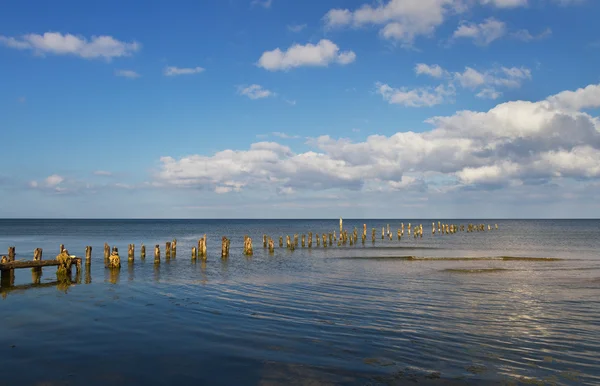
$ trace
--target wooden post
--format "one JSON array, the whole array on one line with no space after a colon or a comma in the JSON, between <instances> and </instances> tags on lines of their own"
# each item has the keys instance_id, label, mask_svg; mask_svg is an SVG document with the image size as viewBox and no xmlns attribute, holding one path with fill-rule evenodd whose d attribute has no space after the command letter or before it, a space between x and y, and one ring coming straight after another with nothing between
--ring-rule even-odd
<instances>
[{"instance_id":1,"label":"wooden post","mask_svg":"<svg viewBox=\"0 0 600 386\"><path fill-rule=\"evenodd\" d=\"M155 244L154 257L154 263L160 263L160 246L158 243L156 246Z\"/></svg>"},{"instance_id":2,"label":"wooden post","mask_svg":"<svg viewBox=\"0 0 600 386\"><path fill-rule=\"evenodd\" d=\"M274 253L274 244L273 240L269 237L268 244L269 253Z\"/></svg>"},{"instance_id":3,"label":"wooden post","mask_svg":"<svg viewBox=\"0 0 600 386\"><path fill-rule=\"evenodd\" d=\"M322 236L323 240L323 246L324 248L327 247L327 236L324 232Z\"/></svg>"},{"instance_id":4,"label":"wooden post","mask_svg":"<svg viewBox=\"0 0 600 386\"><path fill-rule=\"evenodd\" d=\"M384 239L385 235L385 227L382 227L382 229L381 238Z\"/></svg>"},{"instance_id":5,"label":"wooden post","mask_svg":"<svg viewBox=\"0 0 600 386\"><path fill-rule=\"evenodd\" d=\"M176 258L177 250L177 239L173 239L171 246L171 256L172 258Z\"/></svg>"},{"instance_id":6,"label":"wooden post","mask_svg":"<svg viewBox=\"0 0 600 386\"><path fill-rule=\"evenodd\" d=\"M8 261L10 262L15 261L15 254L16 256L15 247L13 246L9 247L8 248Z\"/></svg>"},{"instance_id":7,"label":"wooden post","mask_svg":"<svg viewBox=\"0 0 600 386\"><path fill-rule=\"evenodd\" d=\"M140 257L143 259L145 259L146 255L146 248L144 244L142 244L140 248Z\"/></svg>"},{"instance_id":8,"label":"wooden post","mask_svg":"<svg viewBox=\"0 0 600 386\"><path fill-rule=\"evenodd\" d=\"M204 237L201 238L198 243L198 251L199 257L200 257L204 260L206 260L207 256L207 236L205 233Z\"/></svg>"},{"instance_id":9,"label":"wooden post","mask_svg":"<svg viewBox=\"0 0 600 386\"><path fill-rule=\"evenodd\" d=\"M128 249L128 261L133 262L134 260L134 252L135 248L134 244L129 244Z\"/></svg>"},{"instance_id":10,"label":"wooden post","mask_svg":"<svg viewBox=\"0 0 600 386\"><path fill-rule=\"evenodd\" d=\"M229 255L229 247L230 243L228 239L224 236L222 238L222 248L221 257L223 258L227 258ZM244 246L244 251L246 247L246 237L245 235Z\"/></svg>"},{"instance_id":11,"label":"wooden post","mask_svg":"<svg viewBox=\"0 0 600 386\"><path fill-rule=\"evenodd\" d=\"M85 255L86 263L87 265L91 264L92 248L91 246L86 246Z\"/></svg>"},{"instance_id":12,"label":"wooden post","mask_svg":"<svg viewBox=\"0 0 600 386\"><path fill-rule=\"evenodd\" d=\"M317 232L316 237L317 247L321 246L320 245L320 240L321 240L319 235Z\"/></svg>"},{"instance_id":13,"label":"wooden post","mask_svg":"<svg viewBox=\"0 0 600 386\"><path fill-rule=\"evenodd\" d=\"M372 243L375 243L376 237L376 229L374 228L372 228Z\"/></svg>"},{"instance_id":14,"label":"wooden post","mask_svg":"<svg viewBox=\"0 0 600 386\"><path fill-rule=\"evenodd\" d=\"M292 242L291 244L291 239L289 235L287 235L286 238L286 246L289 250L291 248Z\"/></svg>"},{"instance_id":15,"label":"wooden post","mask_svg":"<svg viewBox=\"0 0 600 386\"><path fill-rule=\"evenodd\" d=\"M243 253L248 256L253 255L252 239L248 236L245 236L244 239L244 249Z\"/></svg>"},{"instance_id":16,"label":"wooden post","mask_svg":"<svg viewBox=\"0 0 600 386\"><path fill-rule=\"evenodd\" d=\"M172 248L171 242L166 242L165 256L167 260L171 258L171 246Z\"/></svg>"},{"instance_id":17,"label":"wooden post","mask_svg":"<svg viewBox=\"0 0 600 386\"><path fill-rule=\"evenodd\" d=\"M301 245L303 249L305 246L305 235L303 234L301 238Z\"/></svg>"},{"instance_id":18,"label":"wooden post","mask_svg":"<svg viewBox=\"0 0 600 386\"><path fill-rule=\"evenodd\" d=\"M308 248L312 248L312 241L313 237L312 232L309 232L308 235Z\"/></svg>"},{"instance_id":19,"label":"wooden post","mask_svg":"<svg viewBox=\"0 0 600 386\"><path fill-rule=\"evenodd\" d=\"M337 240L336 232L334 229L333 234L333 240ZM341 233L340 236L341 238Z\"/></svg>"},{"instance_id":20,"label":"wooden post","mask_svg":"<svg viewBox=\"0 0 600 386\"><path fill-rule=\"evenodd\" d=\"M112 252L110 256L109 255L109 260L108 267L111 268L119 268L121 267L120 258L118 253L118 249L115 247L114 247Z\"/></svg>"},{"instance_id":21,"label":"wooden post","mask_svg":"<svg viewBox=\"0 0 600 386\"><path fill-rule=\"evenodd\" d=\"M340 216L339 224L339 228L340 234L342 233L343 229L343 221L341 217Z\"/></svg>"},{"instance_id":22,"label":"wooden post","mask_svg":"<svg viewBox=\"0 0 600 386\"><path fill-rule=\"evenodd\" d=\"M333 242L333 234L331 233L328 234L329 238L329 246L332 246Z\"/></svg>"},{"instance_id":23,"label":"wooden post","mask_svg":"<svg viewBox=\"0 0 600 386\"><path fill-rule=\"evenodd\" d=\"M400 240L401 240L401 231L399 228L397 231L397 239Z\"/></svg>"},{"instance_id":24,"label":"wooden post","mask_svg":"<svg viewBox=\"0 0 600 386\"><path fill-rule=\"evenodd\" d=\"M192 260L196 260L197 258L197 250L195 246L193 248L192 246L191 256Z\"/></svg>"},{"instance_id":25,"label":"wooden post","mask_svg":"<svg viewBox=\"0 0 600 386\"><path fill-rule=\"evenodd\" d=\"M110 247L106 242L104 245L104 256L105 264L108 260L110 255Z\"/></svg>"},{"instance_id":26,"label":"wooden post","mask_svg":"<svg viewBox=\"0 0 600 386\"><path fill-rule=\"evenodd\" d=\"M283 247L283 238L281 235L279 238L279 246L280 248Z\"/></svg>"},{"instance_id":27,"label":"wooden post","mask_svg":"<svg viewBox=\"0 0 600 386\"><path fill-rule=\"evenodd\" d=\"M42 259L42 252L43 252L41 248L36 248L34 251L34 255L33 260L36 261L41 261Z\"/></svg>"},{"instance_id":28,"label":"wooden post","mask_svg":"<svg viewBox=\"0 0 600 386\"><path fill-rule=\"evenodd\" d=\"M267 238L266 234L263 234L263 248L267 248Z\"/></svg>"},{"instance_id":29,"label":"wooden post","mask_svg":"<svg viewBox=\"0 0 600 386\"><path fill-rule=\"evenodd\" d=\"M65 248L63 244L60 244L59 249L61 254L65 249Z\"/></svg>"},{"instance_id":30,"label":"wooden post","mask_svg":"<svg viewBox=\"0 0 600 386\"><path fill-rule=\"evenodd\" d=\"M297 247L298 245L298 234L294 234L294 247Z\"/></svg>"}]
</instances>

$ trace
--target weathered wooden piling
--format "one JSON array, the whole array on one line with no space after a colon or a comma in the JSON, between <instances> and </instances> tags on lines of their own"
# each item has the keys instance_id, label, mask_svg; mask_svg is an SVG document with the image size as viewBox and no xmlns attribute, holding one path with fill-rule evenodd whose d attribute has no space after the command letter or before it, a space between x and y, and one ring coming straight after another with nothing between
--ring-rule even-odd
<instances>
[{"instance_id":1,"label":"weathered wooden piling","mask_svg":"<svg viewBox=\"0 0 600 386\"><path fill-rule=\"evenodd\" d=\"M171 257L171 249L172 247L171 242L166 242L165 247L166 245L165 251L165 255L166 259L170 259Z\"/></svg>"},{"instance_id":2,"label":"weathered wooden piling","mask_svg":"<svg viewBox=\"0 0 600 386\"><path fill-rule=\"evenodd\" d=\"M252 240L248 235L244 236L244 248L243 253L248 256L253 254Z\"/></svg>"},{"instance_id":3,"label":"weathered wooden piling","mask_svg":"<svg viewBox=\"0 0 600 386\"><path fill-rule=\"evenodd\" d=\"M272 239L272 238L269 237L268 243L268 247L269 253L274 253L274 243Z\"/></svg>"},{"instance_id":4,"label":"weathered wooden piling","mask_svg":"<svg viewBox=\"0 0 600 386\"><path fill-rule=\"evenodd\" d=\"M305 248L306 240L306 236L303 234L301 237L301 244L302 248Z\"/></svg>"},{"instance_id":5,"label":"weathered wooden piling","mask_svg":"<svg viewBox=\"0 0 600 386\"><path fill-rule=\"evenodd\" d=\"M294 234L294 247L297 247L299 243L298 240L298 234Z\"/></svg>"},{"instance_id":6,"label":"weathered wooden piling","mask_svg":"<svg viewBox=\"0 0 600 386\"><path fill-rule=\"evenodd\" d=\"M334 229L333 234L333 240L336 241L337 239L336 231ZM341 232L340 234L340 239L341 237Z\"/></svg>"},{"instance_id":7,"label":"weathered wooden piling","mask_svg":"<svg viewBox=\"0 0 600 386\"><path fill-rule=\"evenodd\" d=\"M385 235L385 227L382 227L381 238L382 239L384 239Z\"/></svg>"},{"instance_id":8,"label":"weathered wooden piling","mask_svg":"<svg viewBox=\"0 0 600 386\"><path fill-rule=\"evenodd\" d=\"M42 259L42 255L43 251L41 248L37 248L34 250L34 254L33 259L35 261L41 261ZM86 252L86 256L87 258L87 254Z\"/></svg>"},{"instance_id":9,"label":"weathered wooden piling","mask_svg":"<svg viewBox=\"0 0 600 386\"><path fill-rule=\"evenodd\" d=\"M14 246L10 246L12 247L8 247L8 261L10 262L15 261L16 249Z\"/></svg>"},{"instance_id":10,"label":"weathered wooden piling","mask_svg":"<svg viewBox=\"0 0 600 386\"><path fill-rule=\"evenodd\" d=\"M312 248L312 243L313 237L312 232L309 232L308 235L308 248Z\"/></svg>"},{"instance_id":11,"label":"weathered wooden piling","mask_svg":"<svg viewBox=\"0 0 600 386\"><path fill-rule=\"evenodd\" d=\"M92 248L92 246L86 246L85 255L86 265L87 265L91 264Z\"/></svg>"},{"instance_id":12,"label":"weathered wooden piling","mask_svg":"<svg viewBox=\"0 0 600 386\"><path fill-rule=\"evenodd\" d=\"M154 263L160 263L160 245L158 244L155 245L154 254Z\"/></svg>"},{"instance_id":13,"label":"weathered wooden piling","mask_svg":"<svg viewBox=\"0 0 600 386\"><path fill-rule=\"evenodd\" d=\"M375 243L376 237L376 229L374 228L372 228L372 243Z\"/></svg>"},{"instance_id":14,"label":"weathered wooden piling","mask_svg":"<svg viewBox=\"0 0 600 386\"><path fill-rule=\"evenodd\" d=\"M199 257L205 260L206 260L207 256L207 236L206 234L201 238L199 239L198 244L198 253Z\"/></svg>"},{"instance_id":15,"label":"weathered wooden piling","mask_svg":"<svg viewBox=\"0 0 600 386\"><path fill-rule=\"evenodd\" d=\"M332 233L328 233L329 242L329 246L332 246L333 244L333 235Z\"/></svg>"},{"instance_id":16,"label":"weathered wooden piling","mask_svg":"<svg viewBox=\"0 0 600 386\"><path fill-rule=\"evenodd\" d=\"M265 234L263 234L263 248L267 248L267 235Z\"/></svg>"},{"instance_id":17,"label":"weathered wooden piling","mask_svg":"<svg viewBox=\"0 0 600 386\"><path fill-rule=\"evenodd\" d=\"M110 256L109 257L108 268L119 268L121 267L120 258L118 252L118 250L115 246Z\"/></svg>"},{"instance_id":18,"label":"weathered wooden piling","mask_svg":"<svg viewBox=\"0 0 600 386\"><path fill-rule=\"evenodd\" d=\"M177 240L175 239L172 240L171 249L171 256L172 258L176 258L177 250Z\"/></svg>"},{"instance_id":19,"label":"weathered wooden piling","mask_svg":"<svg viewBox=\"0 0 600 386\"><path fill-rule=\"evenodd\" d=\"M192 247L191 254L191 258L192 260L196 260L197 258L197 249L194 245L194 247Z\"/></svg>"},{"instance_id":20,"label":"weathered wooden piling","mask_svg":"<svg viewBox=\"0 0 600 386\"><path fill-rule=\"evenodd\" d=\"M320 241L321 239L319 234L317 232L316 237L317 248L318 247L320 246Z\"/></svg>"},{"instance_id":21,"label":"weathered wooden piling","mask_svg":"<svg viewBox=\"0 0 600 386\"><path fill-rule=\"evenodd\" d=\"M146 255L146 248L144 244L141 244L140 251L140 257L143 259L145 259Z\"/></svg>"},{"instance_id":22,"label":"weathered wooden piling","mask_svg":"<svg viewBox=\"0 0 600 386\"><path fill-rule=\"evenodd\" d=\"M129 244L128 249L128 261L133 262L134 260L134 254L135 248L134 244Z\"/></svg>"},{"instance_id":23,"label":"weathered wooden piling","mask_svg":"<svg viewBox=\"0 0 600 386\"><path fill-rule=\"evenodd\" d=\"M290 249L292 245L290 236L288 235L286 235L286 248Z\"/></svg>"},{"instance_id":24,"label":"weathered wooden piling","mask_svg":"<svg viewBox=\"0 0 600 386\"><path fill-rule=\"evenodd\" d=\"M401 240L401 231L399 228L397 231L397 239L400 240Z\"/></svg>"},{"instance_id":25,"label":"weathered wooden piling","mask_svg":"<svg viewBox=\"0 0 600 386\"><path fill-rule=\"evenodd\" d=\"M110 255L110 247L106 242L104 245L104 257L105 263L109 261L108 260Z\"/></svg>"},{"instance_id":26,"label":"weathered wooden piling","mask_svg":"<svg viewBox=\"0 0 600 386\"><path fill-rule=\"evenodd\" d=\"M340 216L339 224L339 228L340 234L342 233L343 229L343 221L341 217Z\"/></svg>"},{"instance_id":27,"label":"weathered wooden piling","mask_svg":"<svg viewBox=\"0 0 600 386\"><path fill-rule=\"evenodd\" d=\"M229 255L230 241L226 236L222 236L222 244L221 257L226 259ZM245 236L244 245L244 254L246 254L246 240L247 236ZM251 244L251 240L250 243ZM251 249L251 245L250 246Z\"/></svg>"},{"instance_id":28,"label":"weathered wooden piling","mask_svg":"<svg viewBox=\"0 0 600 386\"><path fill-rule=\"evenodd\" d=\"M64 244L60 244L59 246L59 250L61 254L65 249Z\"/></svg>"},{"instance_id":29,"label":"weathered wooden piling","mask_svg":"<svg viewBox=\"0 0 600 386\"><path fill-rule=\"evenodd\" d=\"M323 240L323 246L324 248L327 247L327 236L324 232L322 236Z\"/></svg>"},{"instance_id":30,"label":"weathered wooden piling","mask_svg":"<svg viewBox=\"0 0 600 386\"><path fill-rule=\"evenodd\" d=\"M282 248L283 246L283 238L281 235L279 238L279 247Z\"/></svg>"}]
</instances>

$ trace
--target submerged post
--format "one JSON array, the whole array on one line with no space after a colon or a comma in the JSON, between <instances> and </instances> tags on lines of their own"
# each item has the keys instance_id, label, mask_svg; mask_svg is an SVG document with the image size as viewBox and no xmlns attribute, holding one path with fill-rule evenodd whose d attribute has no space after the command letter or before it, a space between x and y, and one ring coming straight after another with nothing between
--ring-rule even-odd
<instances>
[{"instance_id":1,"label":"submerged post","mask_svg":"<svg viewBox=\"0 0 600 386\"><path fill-rule=\"evenodd\" d=\"M227 258L229 255L229 241L226 236L222 236L222 246L221 257L223 258ZM244 248L246 247L245 242L246 244L246 240L245 238L244 244Z\"/></svg>"},{"instance_id":2,"label":"submerged post","mask_svg":"<svg viewBox=\"0 0 600 386\"><path fill-rule=\"evenodd\" d=\"M193 248L192 246L191 256L192 260L196 260L197 258L197 250L195 246Z\"/></svg>"},{"instance_id":3,"label":"submerged post","mask_svg":"<svg viewBox=\"0 0 600 386\"><path fill-rule=\"evenodd\" d=\"M272 239L272 238L269 237L268 244L269 253L274 253L274 243Z\"/></svg>"},{"instance_id":4,"label":"submerged post","mask_svg":"<svg viewBox=\"0 0 600 386\"><path fill-rule=\"evenodd\" d=\"M339 224L339 228L340 234L342 233L343 229L343 221L341 217L340 216Z\"/></svg>"},{"instance_id":5,"label":"submerged post","mask_svg":"<svg viewBox=\"0 0 600 386\"><path fill-rule=\"evenodd\" d=\"M41 261L42 259L42 248L36 248L34 251L34 255L33 260L36 261Z\"/></svg>"},{"instance_id":6,"label":"submerged post","mask_svg":"<svg viewBox=\"0 0 600 386\"><path fill-rule=\"evenodd\" d=\"M252 240L249 236L245 236L244 239L244 249L243 253L248 256L253 254Z\"/></svg>"},{"instance_id":7,"label":"submerged post","mask_svg":"<svg viewBox=\"0 0 600 386\"><path fill-rule=\"evenodd\" d=\"M146 248L144 244L142 244L140 248L140 257L143 259L145 259L146 255Z\"/></svg>"},{"instance_id":8,"label":"submerged post","mask_svg":"<svg viewBox=\"0 0 600 386\"><path fill-rule=\"evenodd\" d=\"M376 237L376 229L374 228L372 228L372 243L375 243Z\"/></svg>"},{"instance_id":9,"label":"submerged post","mask_svg":"<svg viewBox=\"0 0 600 386\"><path fill-rule=\"evenodd\" d=\"M171 242L166 242L166 244L165 255L166 259L170 259L171 255Z\"/></svg>"},{"instance_id":10,"label":"submerged post","mask_svg":"<svg viewBox=\"0 0 600 386\"><path fill-rule=\"evenodd\" d=\"M171 249L171 254L172 258L176 258L177 250L177 240L175 239L174 238L171 245L172 251Z\"/></svg>"},{"instance_id":11,"label":"submerged post","mask_svg":"<svg viewBox=\"0 0 600 386\"><path fill-rule=\"evenodd\" d=\"M301 237L301 245L303 249L305 246L305 236L304 233Z\"/></svg>"},{"instance_id":12,"label":"submerged post","mask_svg":"<svg viewBox=\"0 0 600 386\"><path fill-rule=\"evenodd\" d=\"M121 267L120 258L118 253L118 249L115 247L114 247L112 252L110 256L109 255L109 260L108 267L111 268L119 268Z\"/></svg>"},{"instance_id":13,"label":"submerged post","mask_svg":"<svg viewBox=\"0 0 600 386\"><path fill-rule=\"evenodd\" d=\"M283 247L283 238L281 235L279 238L279 246L280 248Z\"/></svg>"},{"instance_id":14,"label":"submerged post","mask_svg":"<svg viewBox=\"0 0 600 386\"><path fill-rule=\"evenodd\" d=\"M13 246L9 247L8 248L8 261L10 262L15 261L15 254L16 256L15 247Z\"/></svg>"},{"instance_id":15,"label":"submerged post","mask_svg":"<svg viewBox=\"0 0 600 386\"><path fill-rule=\"evenodd\" d=\"M105 263L109 261L108 260L110 255L110 247L106 242L104 245L104 257Z\"/></svg>"},{"instance_id":16,"label":"submerged post","mask_svg":"<svg viewBox=\"0 0 600 386\"><path fill-rule=\"evenodd\" d=\"M267 248L267 235L265 234L263 234L263 248Z\"/></svg>"},{"instance_id":17,"label":"submerged post","mask_svg":"<svg viewBox=\"0 0 600 386\"><path fill-rule=\"evenodd\" d=\"M321 240L319 235L317 232L316 237L317 248L318 247L320 246L320 240Z\"/></svg>"},{"instance_id":18,"label":"submerged post","mask_svg":"<svg viewBox=\"0 0 600 386\"><path fill-rule=\"evenodd\" d=\"M92 247L90 246L86 246L85 257L86 261L86 265L92 264L91 263Z\"/></svg>"},{"instance_id":19,"label":"submerged post","mask_svg":"<svg viewBox=\"0 0 600 386\"><path fill-rule=\"evenodd\" d=\"M312 248L312 241L313 237L312 232L309 232L308 235L308 248Z\"/></svg>"},{"instance_id":20,"label":"submerged post","mask_svg":"<svg viewBox=\"0 0 600 386\"><path fill-rule=\"evenodd\" d=\"M134 244L129 244L128 249L128 261L133 262L134 260L134 252L135 248Z\"/></svg>"},{"instance_id":21,"label":"submerged post","mask_svg":"<svg viewBox=\"0 0 600 386\"><path fill-rule=\"evenodd\" d=\"M155 245L154 254L154 263L160 263L160 245L158 244Z\"/></svg>"}]
</instances>

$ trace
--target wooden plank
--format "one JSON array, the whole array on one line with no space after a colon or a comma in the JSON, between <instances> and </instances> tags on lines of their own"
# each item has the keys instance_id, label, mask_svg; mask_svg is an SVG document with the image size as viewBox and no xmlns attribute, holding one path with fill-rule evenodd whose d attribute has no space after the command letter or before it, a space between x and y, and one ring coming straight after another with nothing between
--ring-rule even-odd
<instances>
[{"instance_id":1,"label":"wooden plank","mask_svg":"<svg viewBox=\"0 0 600 386\"><path fill-rule=\"evenodd\" d=\"M50 266L56 266L60 265L59 260L31 260L29 261L14 261L2 264L0 264L0 271L24 268L30 268ZM73 258L71 265L77 265L77 261L81 261L81 258Z\"/></svg>"}]
</instances>

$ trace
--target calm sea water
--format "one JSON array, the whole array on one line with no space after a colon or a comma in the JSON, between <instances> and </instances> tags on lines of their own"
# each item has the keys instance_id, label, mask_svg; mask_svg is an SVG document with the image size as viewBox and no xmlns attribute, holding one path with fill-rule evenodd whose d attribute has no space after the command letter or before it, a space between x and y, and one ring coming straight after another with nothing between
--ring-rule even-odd
<instances>
[{"instance_id":1,"label":"calm sea water","mask_svg":"<svg viewBox=\"0 0 600 386\"><path fill-rule=\"evenodd\" d=\"M431 236L431 220L344 220L346 229L369 227L366 245L298 248L294 252L278 248L278 236L330 232L339 228L338 220L317 220L0 220L0 251L16 245L17 259L31 259L35 247L43 248L44 259L54 259L61 243L73 254L83 256L86 244L93 247L92 267L69 285L56 282L55 267L44 268L40 284L33 285L31 269L16 270L14 286L0 290L0 385L133 385L166 384L249 385L303 384L362 385L419 383L424 384L600 384L600 220L454 220L445 222L499 224L499 230ZM119 271L105 269L102 253L104 243L119 247L123 265ZM425 237L396 239L395 234L401 223L423 224ZM208 261L191 262L191 248L205 232L208 236ZM164 257L165 241L178 238L178 258L167 261ZM225 235L231 238L231 254L227 260L220 259L220 238ZM243 235L247 234L254 239L254 256L242 256ZM262 234L272 235L277 247L272 255L262 248ZM136 261L127 263L127 244L136 243ZM153 246L161 243L162 264L153 264ZM381 240L381 228L390 224L395 240ZM147 260L139 258L139 244L147 245ZM377 240L373 245L370 240L371 228L377 228Z\"/></svg>"}]
</instances>

